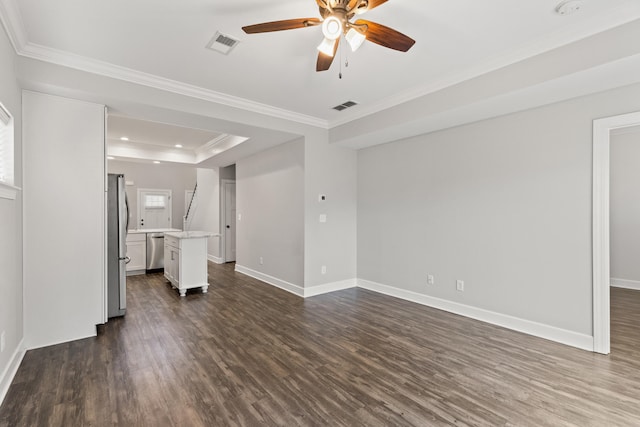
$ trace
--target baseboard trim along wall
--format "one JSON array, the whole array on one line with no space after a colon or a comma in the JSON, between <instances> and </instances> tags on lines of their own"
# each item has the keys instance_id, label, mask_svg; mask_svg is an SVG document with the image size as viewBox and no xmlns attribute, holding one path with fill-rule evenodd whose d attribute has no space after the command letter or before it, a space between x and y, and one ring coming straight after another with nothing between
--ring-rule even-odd
<instances>
[{"instance_id":1,"label":"baseboard trim along wall","mask_svg":"<svg viewBox=\"0 0 640 427\"><path fill-rule=\"evenodd\" d=\"M640 290L640 281L630 280L625 279L611 278L610 283L611 286L621 288L636 290Z\"/></svg>"},{"instance_id":2,"label":"baseboard trim along wall","mask_svg":"<svg viewBox=\"0 0 640 427\"><path fill-rule=\"evenodd\" d=\"M304 297L304 288L269 275L260 272L238 264L236 262L235 271L241 273L259 280L271 285L274 286L301 297Z\"/></svg>"},{"instance_id":3,"label":"baseboard trim along wall","mask_svg":"<svg viewBox=\"0 0 640 427\"><path fill-rule=\"evenodd\" d=\"M10 360L8 365L2 373L0 377L0 405L2 404L11 384L26 353L23 340L22 340L13 354Z\"/></svg>"},{"instance_id":4,"label":"baseboard trim along wall","mask_svg":"<svg viewBox=\"0 0 640 427\"><path fill-rule=\"evenodd\" d=\"M311 287L304 287L304 297L306 298L320 295L341 290L357 287L357 278L341 281L328 283L326 284L318 285Z\"/></svg>"},{"instance_id":5,"label":"baseboard trim along wall","mask_svg":"<svg viewBox=\"0 0 640 427\"><path fill-rule=\"evenodd\" d=\"M593 336L578 333L547 325L495 312L462 304L377 283L362 279L358 279L358 287L420 304L502 327L546 339L563 344L589 351L594 351Z\"/></svg>"},{"instance_id":6,"label":"baseboard trim along wall","mask_svg":"<svg viewBox=\"0 0 640 427\"><path fill-rule=\"evenodd\" d=\"M534 336L592 352L594 351L594 342L592 336L575 332L536 322L475 307L414 292L362 279L352 279L304 288L236 264L236 271L252 277L304 298L341 290L357 287L405 300L488 323Z\"/></svg>"},{"instance_id":7,"label":"baseboard trim along wall","mask_svg":"<svg viewBox=\"0 0 640 427\"><path fill-rule=\"evenodd\" d=\"M215 255L208 254L207 257L208 260L216 264L223 264L225 263L223 259L219 257L213 256Z\"/></svg>"}]
</instances>

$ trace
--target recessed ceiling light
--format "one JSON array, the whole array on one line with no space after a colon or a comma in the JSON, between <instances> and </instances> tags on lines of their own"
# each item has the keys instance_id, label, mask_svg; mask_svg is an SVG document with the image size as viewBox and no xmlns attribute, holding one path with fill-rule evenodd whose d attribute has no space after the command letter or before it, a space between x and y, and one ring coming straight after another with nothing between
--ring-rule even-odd
<instances>
[{"instance_id":1,"label":"recessed ceiling light","mask_svg":"<svg viewBox=\"0 0 640 427\"><path fill-rule=\"evenodd\" d=\"M125 141L129 141L129 138L125 136L124 136L120 138L120 140Z\"/></svg>"},{"instance_id":2,"label":"recessed ceiling light","mask_svg":"<svg viewBox=\"0 0 640 427\"><path fill-rule=\"evenodd\" d=\"M153 161L154 164L159 164L162 162L158 161Z\"/></svg>"},{"instance_id":3,"label":"recessed ceiling light","mask_svg":"<svg viewBox=\"0 0 640 427\"><path fill-rule=\"evenodd\" d=\"M175 147L178 148L183 148L183 145L179 144L175 144Z\"/></svg>"},{"instance_id":4,"label":"recessed ceiling light","mask_svg":"<svg viewBox=\"0 0 640 427\"><path fill-rule=\"evenodd\" d=\"M112 156L108 156L107 159L109 160L113 160L116 158Z\"/></svg>"}]
</instances>

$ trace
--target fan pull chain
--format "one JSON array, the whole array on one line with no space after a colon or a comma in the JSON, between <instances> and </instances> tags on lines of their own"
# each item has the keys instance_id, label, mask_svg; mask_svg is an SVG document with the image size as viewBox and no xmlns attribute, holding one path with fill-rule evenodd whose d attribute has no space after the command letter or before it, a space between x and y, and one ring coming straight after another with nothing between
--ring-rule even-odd
<instances>
[{"instance_id":1,"label":"fan pull chain","mask_svg":"<svg viewBox=\"0 0 640 427\"><path fill-rule=\"evenodd\" d=\"M339 79L342 79L342 55L343 47L344 43L340 43L339 47L340 53L340 62Z\"/></svg>"}]
</instances>

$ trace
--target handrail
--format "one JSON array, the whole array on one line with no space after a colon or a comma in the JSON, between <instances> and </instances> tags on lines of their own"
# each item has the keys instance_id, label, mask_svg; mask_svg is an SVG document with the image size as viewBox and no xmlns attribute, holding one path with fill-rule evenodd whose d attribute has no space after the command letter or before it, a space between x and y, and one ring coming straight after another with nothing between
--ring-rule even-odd
<instances>
[{"instance_id":1,"label":"handrail","mask_svg":"<svg viewBox=\"0 0 640 427\"><path fill-rule=\"evenodd\" d=\"M187 209L187 211L184 217L185 222L186 221L188 220L190 211L196 194L197 188L197 182L196 182L189 205Z\"/></svg>"}]
</instances>

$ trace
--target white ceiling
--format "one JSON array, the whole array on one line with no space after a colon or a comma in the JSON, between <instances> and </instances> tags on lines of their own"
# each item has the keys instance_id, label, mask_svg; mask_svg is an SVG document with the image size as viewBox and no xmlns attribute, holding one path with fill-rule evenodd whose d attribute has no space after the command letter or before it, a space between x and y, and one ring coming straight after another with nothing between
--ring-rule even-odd
<instances>
[{"instance_id":1,"label":"white ceiling","mask_svg":"<svg viewBox=\"0 0 640 427\"><path fill-rule=\"evenodd\" d=\"M225 104L254 111L268 110L273 115L330 129L429 93L640 18L640 2L636 0L583 0L579 13L561 16L554 11L560 0L391 0L360 17L389 26L415 39L416 43L408 53L401 53L367 42L354 54L344 47L329 71L315 72L316 47L322 39L321 28L315 27L270 33L247 35L242 32L241 26L276 20L304 17L320 17L315 0L238 0L225 2L214 0L120 0L98 1L76 0L3 0L5 26L9 19L25 50L79 68L98 70L105 75L134 76L131 80L161 82L164 87L179 87L181 93L195 93L202 99L215 98ZM228 56L204 48L217 31L242 41ZM356 101L360 104L341 113L330 108L348 100Z\"/></svg>"}]
</instances>

